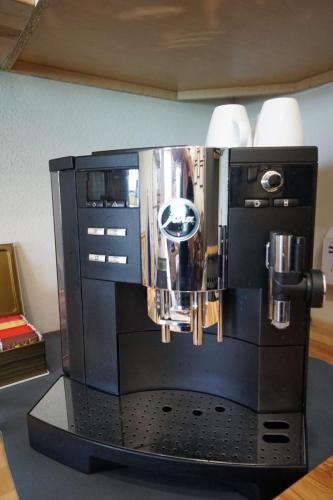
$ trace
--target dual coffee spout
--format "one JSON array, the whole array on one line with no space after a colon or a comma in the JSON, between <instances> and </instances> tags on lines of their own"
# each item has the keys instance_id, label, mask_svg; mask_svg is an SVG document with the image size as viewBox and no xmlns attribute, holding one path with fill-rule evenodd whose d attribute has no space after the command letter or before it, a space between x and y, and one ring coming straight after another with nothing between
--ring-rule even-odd
<instances>
[{"instance_id":1,"label":"dual coffee spout","mask_svg":"<svg viewBox=\"0 0 333 500\"><path fill-rule=\"evenodd\" d=\"M217 324L217 342L223 342L222 323L222 292L182 292L174 293L167 290L163 290L148 288L148 314L153 321L161 326L161 337L162 343L170 343L172 340L172 332L183 332L192 333L193 345L198 346L203 345L203 330L213 325Z\"/></svg>"},{"instance_id":2,"label":"dual coffee spout","mask_svg":"<svg viewBox=\"0 0 333 500\"><path fill-rule=\"evenodd\" d=\"M192 292L190 295L190 309L188 313L189 317L189 321L187 331L192 332L193 345L200 346L203 344L203 329L213 325L217 323L217 342L223 342L222 315L222 310L223 306L222 299L222 292L218 292L215 294L210 294L206 292ZM172 325L163 324L162 327L162 342L167 343L171 342L171 333ZM214 295L214 300L209 298L207 297ZM167 330L169 333L165 334Z\"/></svg>"}]
</instances>

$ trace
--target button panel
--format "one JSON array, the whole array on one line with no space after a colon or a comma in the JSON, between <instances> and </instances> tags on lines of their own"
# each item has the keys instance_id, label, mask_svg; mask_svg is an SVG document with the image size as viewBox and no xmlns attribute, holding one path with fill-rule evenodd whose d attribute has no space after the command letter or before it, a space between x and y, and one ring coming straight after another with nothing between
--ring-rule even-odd
<instances>
[{"instance_id":1,"label":"button panel","mask_svg":"<svg viewBox=\"0 0 333 500\"><path fill-rule=\"evenodd\" d=\"M281 198L279 199L274 199L273 203L274 205L274 207L294 207L299 205L299 200L295 198Z\"/></svg>"},{"instance_id":2,"label":"button panel","mask_svg":"<svg viewBox=\"0 0 333 500\"><path fill-rule=\"evenodd\" d=\"M98 254L94 254L90 253L88 259L92 262L106 262L106 255Z\"/></svg>"},{"instance_id":3,"label":"button panel","mask_svg":"<svg viewBox=\"0 0 333 500\"><path fill-rule=\"evenodd\" d=\"M103 201L87 201L86 203L86 207L89 208L103 208Z\"/></svg>"},{"instance_id":4,"label":"button panel","mask_svg":"<svg viewBox=\"0 0 333 500\"><path fill-rule=\"evenodd\" d=\"M127 234L127 229L125 228L108 228L106 231L107 236L112 236L125 237Z\"/></svg>"},{"instance_id":5,"label":"button panel","mask_svg":"<svg viewBox=\"0 0 333 500\"><path fill-rule=\"evenodd\" d=\"M106 262L114 264L127 264L128 260L128 256L124 256L108 255L108 256L100 254L89 254L88 259L91 262L101 262L105 263Z\"/></svg>"},{"instance_id":6,"label":"button panel","mask_svg":"<svg viewBox=\"0 0 333 500\"><path fill-rule=\"evenodd\" d=\"M103 235L105 234L105 230L104 228L96 227L88 227L87 230L87 234L90 235L95 235L95 236L99 235Z\"/></svg>"},{"instance_id":7,"label":"button panel","mask_svg":"<svg viewBox=\"0 0 333 500\"><path fill-rule=\"evenodd\" d=\"M79 222L79 234L81 261L81 271L82 277L93 279L110 280L116 282L137 283L141 283L140 232L140 216L139 209L135 208L130 209L126 208L103 208L96 210L85 208L80 208L78 212ZM104 235L97 236L88 234L88 228L99 228L104 230ZM96 255L101 255L105 256L105 260L98 260L98 258L88 258L89 254ZM109 255L115 257L115 259L108 259ZM118 256L126 259L117 259Z\"/></svg>"},{"instance_id":8,"label":"button panel","mask_svg":"<svg viewBox=\"0 0 333 500\"><path fill-rule=\"evenodd\" d=\"M264 208L269 206L269 200L267 199L245 199L245 204L243 205L247 208Z\"/></svg>"},{"instance_id":9,"label":"button panel","mask_svg":"<svg viewBox=\"0 0 333 500\"><path fill-rule=\"evenodd\" d=\"M297 205L299 207L312 206L314 202L314 191L313 186L315 185L316 171L313 164L261 164L231 165L229 184L230 188L229 201L230 208L239 208L244 207L244 200L268 199L270 207L279 206L279 202L275 206L273 200L279 199L298 200ZM266 173L265 184L269 182L268 189L274 189L269 191L263 187L261 182ZM284 182L277 190L280 174ZM297 206L290 203L287 206Z\"/></svg>"},{"instance_id":10,"label":"button panel","mask_svg":"<svg viewBox=\"0 0 333 500\"><path fill-rule=\"evenodd\" d=\"M128 259L127 256L121 256L109 255L107 259L108 263L117 264L127 264Z\"/></svg>"},{"instance_id":11,"label":"button panel","mask_svg":"<svg viewBox=\"0 0 333 500\"><path fill-rule=\"evenodd\" d=\"M126 201L106 201L105 204L106 207L109 208L124 208L126 205Z\"/></svg>"}]
</instances>

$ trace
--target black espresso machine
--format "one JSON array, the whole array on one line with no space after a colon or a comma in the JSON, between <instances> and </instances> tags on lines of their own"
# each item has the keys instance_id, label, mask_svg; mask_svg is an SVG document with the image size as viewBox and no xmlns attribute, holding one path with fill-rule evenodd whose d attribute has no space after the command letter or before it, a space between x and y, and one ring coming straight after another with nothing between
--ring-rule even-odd
<instances>
[{"instance_id":1,"label":"black espresso machine","mask_svg":"<svg viewBox=\"0 0 333 500\"><path fill-rule=\"evenodd\" d=\"M66 157L50 161L55 230L63 368L64 373L30 412L28 418L31 447L57 460L82 471L89 472L117 464L158 470L173 474L192 474L213 477L241 484L256 483L262 496L269 498L303 475L307 469L305 409L310 308L322 306L325 289L324 274L311 268L314 231L317 166L317 147L306 147L217 149L194 146L179 146L134 150L118 150L77 157Z\"/></svg>"}]
</instances>

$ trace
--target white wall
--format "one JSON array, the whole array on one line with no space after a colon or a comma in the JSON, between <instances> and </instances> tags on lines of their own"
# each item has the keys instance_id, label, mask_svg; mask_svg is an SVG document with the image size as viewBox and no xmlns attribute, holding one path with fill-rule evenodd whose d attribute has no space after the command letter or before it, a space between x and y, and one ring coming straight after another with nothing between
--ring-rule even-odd
<instances>
[{"instance_id":1,"label":"white wall","mask_svg":"<svg viewBox=\"0 0 333 500\"><path fill-rule=\"evenodd\" d=\"M304 126L305 141L305 145L316 145L319 149L319 164L316 219L315 232L314 266L320 268L321 264L321 259L323 238L329 227L333 225L333 82L310 90L294 94L293 95L298 100L302 114ZM333 286L329 286L328 291L326 304L323 309L312 309L312 316L326 322L333 323ZM263 100L243 102L246 106L253 126L260 110Z\"/></svg>"},{"instance_id":2,"label":"white wall","mask_svg":"<svg viewBox=\"0 0 333 500\"><path fill-rule=\"evenodd\" d=\"M59 324L57 299L52 210L48 160L60 156L89 154L94 150L152 145L161 145L181 143L203 143L213 106L206 104L179 103L27 77L0 72L0 242L15 242L16 246L25 311L30 320L43 332L57 329ZM306 145L319 145L320 167L319 171L315 245L315 266L320 265L322 239L329 226L333 224L333 83L318 88L297 94L304 120ZM327 305L323 310L313 310L313 315L333 324L333 288L329 289ZM246 101L246 105L253 124L263 101Z\"/></svg>"},{"instance_id":3,"label":"white wall","mask_svg":"<svg viewBox=\"0 0 333 500\"><path fill-rule=\"evenodd\" d=\"M52 211L48 159L61 156L90 154L94 150L142 146L193 143L203 143L213 106L200 104L180 103L120 93L0 72L0 243L15 241L26 316L43 332L55 330L59 327Z\"/></svg>"}]
</instances>

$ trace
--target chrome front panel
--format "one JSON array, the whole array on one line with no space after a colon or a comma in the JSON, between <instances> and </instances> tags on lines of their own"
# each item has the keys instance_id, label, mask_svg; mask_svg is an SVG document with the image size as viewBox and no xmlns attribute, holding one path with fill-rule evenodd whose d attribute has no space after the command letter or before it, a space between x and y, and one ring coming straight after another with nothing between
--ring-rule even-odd
<instances>
[{"instance_id":1,"label":"chrome front panel","mask_svg":"<svg viewBox=\"0 0 333 500\"><path fill-rule=\"evenodd\" d=\"M197 146L167 147L139 152L142 282L148 289L148 313L151 319L162 326L162 339L165 343L170 341L169 331L192 331L195 345L202 344L202 328L218 323L221 328L222 295L221 290L225 289L223 236L228 201L227 182L228 170L227 151L222 155L220 151ZM221 330L218 339L222 340Z\"/></svg>"},{"instance_id":2,"label":"chrome front panel","mask_svg":"<svg viewBox=\"0 0 333 500\"><path fill-rule=\"evenodd\" d=\"M149 287L180 291L201 291L223 289L219 262L220 247L219 242L219 211L224 204L220 197L227 196L226 190L221 186L220 155L211 149L192 146L146 150L139 153L140 179L142 270L143 284ZM168 210L171 230L167 233L163 225L163 206ZM190 209L185 205L189 201ZM182 221L177 225L177 218ZM195 219L187 223L191 217Z\"/></svg>"}]
</instances>

